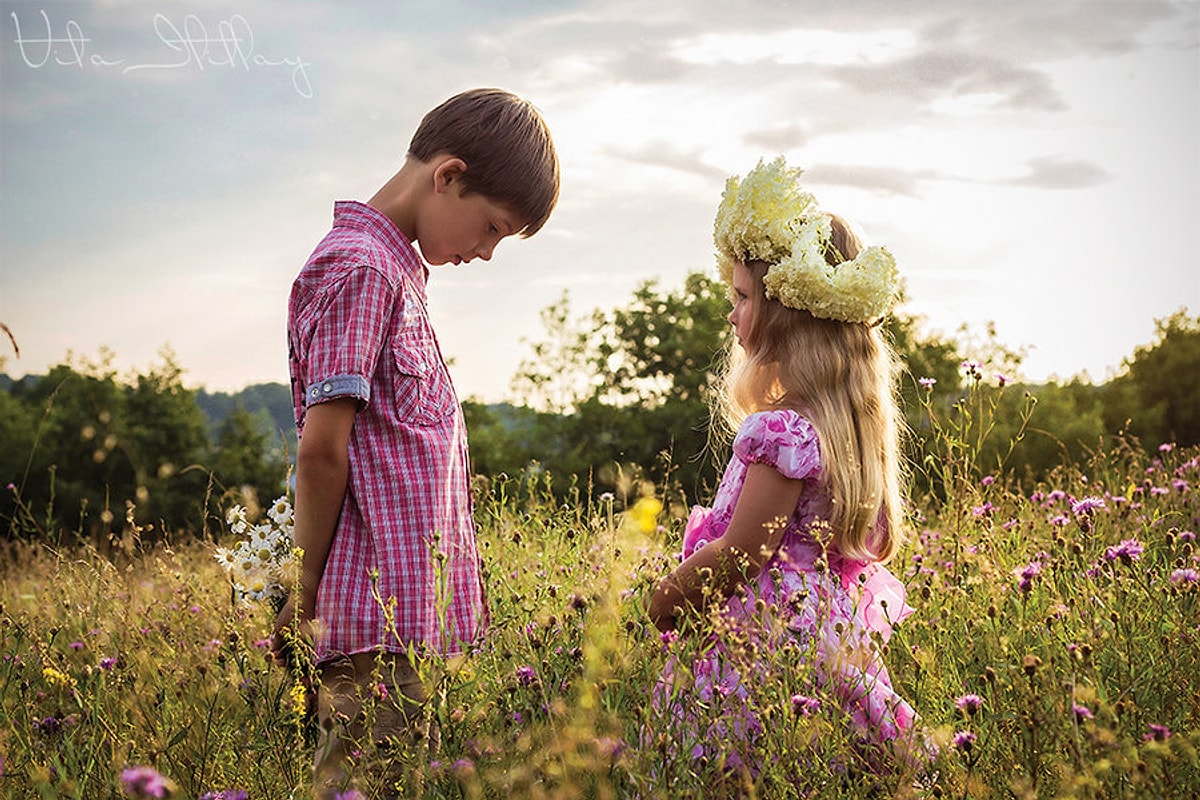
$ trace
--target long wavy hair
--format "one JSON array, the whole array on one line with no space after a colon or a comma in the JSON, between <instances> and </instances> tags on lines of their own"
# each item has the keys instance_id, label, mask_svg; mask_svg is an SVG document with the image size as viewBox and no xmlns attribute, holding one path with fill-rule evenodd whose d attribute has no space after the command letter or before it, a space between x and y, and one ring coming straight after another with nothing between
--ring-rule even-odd
<instances>
[{"instance_id":1,"label":"long wavy hair","mask_svg":"<svg viewBox=\"0 0 1200 800\"><path fill-rule=\"evenodd\" d=\"M821 319L766 297L763 279L770 265L757 260L744 264L753 278L752 319L742 347L731 337L722 373L723 391L714 393L714 420L723 421L729 434L736 431L749 414L762 410L792 409L804 416L817 430L822 467L820 480L832 498L829 548L850 559L888 561L903 541L905 529L902 494L901 425L897 399L898 360L881 326ZM857 256L862 244L844 220L831 214L833 235L825 258L834 265Z\"/></svg>"}]
</instances>

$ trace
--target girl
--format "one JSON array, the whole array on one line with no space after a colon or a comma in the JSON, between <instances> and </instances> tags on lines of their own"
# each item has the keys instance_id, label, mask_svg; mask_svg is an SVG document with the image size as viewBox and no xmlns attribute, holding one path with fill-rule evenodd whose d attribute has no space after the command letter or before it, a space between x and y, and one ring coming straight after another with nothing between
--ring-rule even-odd
<instances>
[{"instance_id":1,"label":"girl","mask_svg":"<svg viewBox=\"0 0 1200 800\"><path fill-rule=\"evenodd\" d=\"M763 736L763 690L795 676L771 668L788 652L813 666L814 684L801 684L788 713L809 714L820 705L810 694L838 699L877 769L883 743L904 739L916 719L912 708L894 692L872 636L885 642L893 625L908 615L903 586L880 565L895 554L903 533L895 358L878 325L899 296L899 277L891 255L881 247L864 248L842 219L819 211L812 196L798 189L799 172L778 159L728 183L715 222L715 240L723 275L731 287L734 338L715 416L735 432L732 455L711 509L695 508L685 530L682 563L656 587L648 612L667 642L689 611L706 610L713 630L688 670L670 660L655 691L655 708L681 727L685 752L755 773L755 742ZM698 719L705 709L720 715L706 724Z\"/></svg>"}]
</instances>

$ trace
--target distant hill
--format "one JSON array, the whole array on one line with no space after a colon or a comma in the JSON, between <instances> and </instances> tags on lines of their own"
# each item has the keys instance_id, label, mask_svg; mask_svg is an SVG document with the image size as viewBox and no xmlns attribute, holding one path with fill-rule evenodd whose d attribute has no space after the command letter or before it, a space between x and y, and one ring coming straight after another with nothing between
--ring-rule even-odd
<instances>
[{"instance_id":1,"label":"distant hill","mask_svg":"<svg viewBox=\"0 0 1200 800\"><path fill-rule=\"evenodd\" d=\"M263 383L251 385L237 392L210 392L202 388L196 392L196 402L205 419L210 441L215 441L226 418L240 406L254 417L260 431L268 436L272 449L279 453L286 452L290 460L294 460L297 440L289 386L279 383ZM44 376L38 375L27 375L17 380L6 374L0 374L0 391L10 392L19 385L27 389L37 384Z\"/></svg>"},{"instance_id":2,"label":"distant hill","mask_svg":"<svg viewBox=\"0 0 1200 800\"><path fill-rule=\"evenodd\" d=\"M210 392L202 388L197 392L196 401L207 422L210 438L215 439L224 420L240 406L254 416L260 430L268 435L275 450L285 448L290 460L294 460L297 441L290 388L282 383L264 383L251 385L237 392Z\"/></svg>"}]
</instances>

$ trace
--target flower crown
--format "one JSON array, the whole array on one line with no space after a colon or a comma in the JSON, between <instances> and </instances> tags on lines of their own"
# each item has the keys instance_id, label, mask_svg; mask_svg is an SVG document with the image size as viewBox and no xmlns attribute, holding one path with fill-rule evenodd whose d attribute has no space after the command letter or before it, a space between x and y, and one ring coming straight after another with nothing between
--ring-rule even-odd
<instances>
[{"instance_id":1,"label":"flower crown","mask_svg":"<svg viewBox=\"0 0 1200 800\"><path fill-rule=\"evenodd\" d=\"M900 279L894 258L883 246L865 247L855 258L831 267L825 256L832 234L831 218L820 210L813 196L799 188L800 169L789 169L781 155L768 164L760 163L743 178L729 177L715 220L714 235L722 277L731 284L734 263L758 260L771 264L764 278L767 296L789 307L809 312L818 317L849 322L872 323L888 313L899 297Z\"/></svg>"}]
</instances>

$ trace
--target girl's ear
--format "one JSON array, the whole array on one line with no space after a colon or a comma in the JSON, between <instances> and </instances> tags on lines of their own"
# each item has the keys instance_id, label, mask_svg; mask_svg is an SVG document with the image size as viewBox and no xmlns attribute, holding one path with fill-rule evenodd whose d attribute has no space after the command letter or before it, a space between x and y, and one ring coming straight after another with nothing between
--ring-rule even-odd
<instances>
[{"instance_id":1,"label":"girl's ear","mask_svg":"<svg viewBox=\"0 0 1200 800\"><path fill-rule=\"evenodd\" d=\"M446 156L438 160L433 173L435 193L442 193L448 190L466 171L467 165L460 157Z\"/></svg>"}]
</instances>

